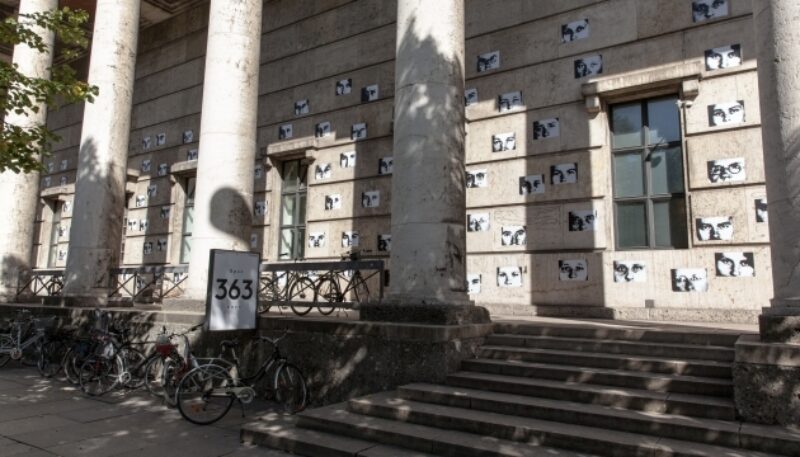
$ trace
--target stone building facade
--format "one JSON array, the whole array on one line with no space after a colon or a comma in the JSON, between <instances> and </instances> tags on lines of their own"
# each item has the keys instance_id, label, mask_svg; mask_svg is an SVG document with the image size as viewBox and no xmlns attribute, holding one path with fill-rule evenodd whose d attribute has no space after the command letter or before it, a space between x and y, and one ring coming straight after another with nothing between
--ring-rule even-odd
<instances>
[{"instance_id":1,"label":"stone building facade","mask_svg":"<svg viewBox=\"0 0 800 457\"><path fill-rule=\"evenodd\" d=\"M685 0L465 0L464 5L465 148L467 279L471 300L496 312L664 319L754 321L773 296L773 288L753 4L750 0L712 2ZM227 246L259 252L264 261L335 260L356 246L365 255L389 260L392 246L393 154L399 73L414 73L415 67L396 68L400 48L437 50L437 42L398 42L397 0L277 0L264 2L260 25L260 42L213 44L209 27L209 4L202 1L158 23L145 22L134 41L127 148L123 198L103 201L119 208L91 214L76 228L83 207L75 180L102 181L90 159L118 146L102 143L97 154L85 152L87 133L95 127L82 106L72 105L48 113L47 123L61 138L40 177L31 263L35 268L65 268L82 247L75 244L89 225L103 225L111 265L190 265L190 277L205 268L207 237L215 230L228 233ZM241 75L214 74L209 68L212 56L251 52L256 45L258 68L243 68ZM234 153L242 136L216 134L255 121L255 149L244 158ZM257 116L230 114L226 99L255 104ZM194 224L196 211L214 227L199 235ZM229 76L252 92L225 93ZM224 191L228 182L244 183L232 193L246 197L234 202ZM229 208L244 205L253 217L234 215ZM117 8L119 2L97 1L97 18L103 7ZM80 256L80 268L94 268L89 254ZM85 200L105 191L101 185L85 192ZM117 114L113 105L91 119ZM107 134L111 143L125 136L113 130ZM88 58L77 65L91 77Z\"/></svg>"}]
</instances>

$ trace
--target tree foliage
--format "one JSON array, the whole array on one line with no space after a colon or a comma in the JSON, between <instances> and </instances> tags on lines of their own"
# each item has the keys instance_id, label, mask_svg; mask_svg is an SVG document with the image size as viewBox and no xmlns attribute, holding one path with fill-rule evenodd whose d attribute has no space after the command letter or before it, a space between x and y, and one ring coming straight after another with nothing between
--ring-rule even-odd
<instances>
[{"instance_id":1,"label":"tree foliage","mask_svg":"<svg viewBox=\"0 0 800 457\"><path fill-rule=\"evenodd\" d=\"M22 43L39 52L46 52L46 45L42 37L35 32L37 27L53 31L56 38L58 58L52 67L50 78L32 78L20 73L17 65L0 61L0 112L27 116L42 109L54 108L66 104L86 101L91 103L98 92L97 88L77 79L75 70L68 64L83 53L88 45L87 31L84 27L89 18L88 12L64 8L51 11L13 16L0 21L0 43L14 46ZM9 124L4 117L2 130L0 134L0 171L29 172L43 169L41 158L49 155L52 143L60 140L57 135L42 125L27 127Z\"/></svg>"}]
</instances>

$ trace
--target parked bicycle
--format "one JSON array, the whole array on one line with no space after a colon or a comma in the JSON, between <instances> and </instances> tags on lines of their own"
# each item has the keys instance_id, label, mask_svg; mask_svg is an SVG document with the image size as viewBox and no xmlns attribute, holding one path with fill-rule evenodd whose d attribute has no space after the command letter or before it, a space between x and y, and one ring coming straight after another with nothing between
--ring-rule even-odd
<instances>
[{"instance_id":1,"label":"parked bicycle","mask_svg":"<svg viewBox=\"0 0 800 457\"><path fill-rule=\"evenodd\" d=\"M43 376L50 371L50 355L59 342L53 335L52 330L56 322L57 317L39 318L33 318L29 310L20 310L6 329L7 333L0 334L0 367L4 366L10 360L16 360L28 366L36 365ZM43 358L43 354L47 354L47 358Z\"/></svg>"},{"instance_id":2,"label":"parked bicycle","mask_svg":"<svg viewBox=\"0 0 800 457\"><path fill-rule=\"evenodd\" d=\"M315 287L314 280L307 275L300 275L295 272L280 271L262 278L259 293L258 314L266 313L275 305L282 307L288 305L294 313L301 316L307 314L314 306Z\"/></svg>"},{"instance_id":3,"label":"parked bicycle","mask_svg":"<svg viewBox=\"0 0 800 457\"><path fill-rule=\"evenodd\" d=\"M166 328L157 339L153 356L149 357L144 369L146 390L155 395L161 396L167 405L176 406L175 393L180 382L189 371L203 364L210 363L217 359L199 358L192 354L190 340L188 335L203 327L204 323L200 323L181 333L166 334ZM172 342L175 337L183 341L183 351L180 351L178 344Z\"/></svg>"},{"instance_id":4,"label":"parked bicycle","mask_svg":"<svg viewBox=\"0 0 800 457\"><path fill-rule=\"evenodd\" d=\"M273 400L283 407L285 411L292 414L303 410L307 404L308 394L305 379L301 371L281 354L278 343L289 334L288 330L277 338L259 337L259 343L268 342L273 346L273 352L251 376L241 375L242 371L236 352L239 343L235 341L222 341L221 352L230 351L232 358L232 366L215 363L198 366L185 375L178 386L176 395L178 408L182 416L190 422L201 425L212 424L226 415L235 400L239 402L244 416L244 405L253 401L257 395L256 388L265 377L269 382L264 388L264 397Z\"/></svg>"},{"instance_id":5,"label":"parked bicycle","mask_svg":"<svg viewBox=\"0 0 800 457\"><path fill-rule=\"evenodd\" d=\"M141 387L144 382L145 355L136 347L144 343L135 343L131 338L131 328L112 324L110 314L96 309L94 329L90 333L89 338L80 340L79 350L71 353L71 360L65 362L65 369L67 364L71 365L77 375L78 382L85 393L92 396L102 395L117 387L122 387L132 389ZM79 364L81 369L76 369Z\"/></svg>"},{"instance_id":6,"label":"parked bicycle","mask_svg":"<svg viewBox=\"0 0 800 457\"><path fill-rule=\"evenodd\" d=\"M315 296L314 301L320 313L324 315L328 315L332 313L338 304L344 302L346 298L350 298L356 307L361 303L370 301L370 293L368 285L360 270L338 272L332 271L321 275L315 286ZM342 260L357 261L361 259L361 251L352 251L342 255ZM343 288L340 284L344 284Z\"/></svg>"}]
</instances>

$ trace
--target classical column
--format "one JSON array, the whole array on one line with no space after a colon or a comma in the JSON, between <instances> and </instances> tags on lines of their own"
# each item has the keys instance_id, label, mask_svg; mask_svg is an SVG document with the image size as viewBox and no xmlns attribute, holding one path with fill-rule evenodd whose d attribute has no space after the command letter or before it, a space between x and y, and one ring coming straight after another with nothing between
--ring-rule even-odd
<instances>
[{"instance_id":1,"label":"classical column","mask_svg":"<svg viewBox=\"0 0 800 457\"><path fill-rule=\"evenodd\" d=\"M394 320L447 323L463 322L473 319L453 316L457 309L473 309L466 290L465 158L464 73L464 0L398 0L395 85L394 162L392 181L392 237L390 293L381 305L362 307L361 318L365 320Z\"/></svg>"},{"instance_id":2,"label":"classical column","mask_svg":"<svg viewBox=\"0 0 800 457\"><path fill-rule=\"evenodd\" d=\"M800 26L800 3L796 0L754 0L753 4L758 56L758 74L761 109L763 146L768 203L774 294L771 308L766 309L762 318L762 337L782 339L768 328L777 323L786 330L794 329L794 340L800 343L800 76Z\"/></svg>"},{"instance_id":3,"label":"classical column","mask_svg":"<svg viewBox=\"0 0 800 457\"><path fill-rule=\"evenodd\" d=\"M14 299L18 275L32 267L32 251L35 234L34 227L39 189L39 172L17 173L8 171L0 174L0 194L4 199L0 207L0 302L10 301ZM54 36L52 32L42 29L36 31L43 37L46 48L46 52L40 52L23 44L15 46L13 53L13 62L22 74L35 78L49 78L53 57L53 46ZM5 116L5 122L24 128L28 128L46 124L47 107L41 104L37 113L28 110L23 114L8 112ZM53 10L58 6L58 0L21 0L18 13L23 14Z\"/></svg>"},{"instance_id":4,"label":"classical column","mask_svg":"<svg viewBox=\"0 0 800 457\"><path fill-rule=\"evenodd\" d=\"M187 299L200 300L206 298L209 255L211 249L250 251L249 241L252 225L254 181L253 177L256 149L257 117L262 10L262 0L211 0L205 71L194 222L187 292Z\"/></svg>"},{"instance_id":5,"label":"classical column","mask_svg":"<svg viewBox=\"0 0 800 457\"><path fill-rule=\"evenodd\" d=\"M99 87L99 94L93 103L86 103L84 114L71 228L64 293L65 301L79 305L104 305L107 301L110 268L118 267L125 202L126 173L140 10L140 0L98 0L94 21L88 82Z\"/></svg>"}]
</instances>

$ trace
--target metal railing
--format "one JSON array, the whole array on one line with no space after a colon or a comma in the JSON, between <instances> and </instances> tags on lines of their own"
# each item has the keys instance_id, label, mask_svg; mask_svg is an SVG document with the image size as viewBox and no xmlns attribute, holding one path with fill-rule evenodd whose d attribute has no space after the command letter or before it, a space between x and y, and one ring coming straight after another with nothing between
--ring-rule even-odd
<instances>
[{"instance_id":1,"label":"metal railing","mask_svg":"<svg viewBox=\"0 0 800 457\"><path fill-rule=\"evenodd\" d=\"M323 278L335 281L343 294L333 301L330 296L326 296L326 305L341 308L354 308L353 294L348 293L348 283L352 284L353 275L358 272L363 283L368 285L367 296L358 297L359 301L377 301L383 298L386 275L384 260L352 260L328 262L262 263L260 267L259 301L268 306L310 305L316 297L308 289L292 288L301 278L309 278L316 288ZM183 294L183 284L188 277L188 265L178 266L141 266L110 269L108 298L127 299L136 302L160 303L166 298ZM15 298L38 297L60 297L63 289L65 269L39 269L19 274Z\"/></svg>"},{"instance_id":2,"label":"metal railing","mask_svg":"<svg viewBox=\"0 0 800 457\"><path fill-rule=\"evenodd\" d=\"M259 300L264 303L266 307L273 306L310 305L311 300L307 297L298 297L302 289L293 286L303 278L309 278L316 286L324 278L329 278L337 282L340 291L346 292L348 282L356 272L360 272L361 279L375 292L368 292L368 297L359 297L359 301L376 301L382 299L384 294L385 273L385 265L383 260L349 260L329 262L262 263L260 269ZM328 301L324 305L340 308L353 308L355 303L351 301L352 295L343 293L339 300L334 303Z\"/></svg>"},{"instance_id":3,"label":"metal railing","mask_svg":"<svg viewBox=\"0 0 800 457\"><path fill-rule=\"evenodd\" d=\"M183 292L182 285L188 277L188 266L141 266L111 269L110 275L109 298L128 298L135 302L151 302L160 303L174 292L178 295Z\"/></svg>"},{"instance_id":4,"label":"metal railing","mask_svg":"<svg viewBox=\"0 0 800 457\"><path fill-rule=\"evenodd\" d=\"M16 299L38 297L56 297L61 296L64 283L64 276L65 270L61 269L36 269L31 271L21 272L18 278L16 292Z\"/></svg>"}]
</instances>

